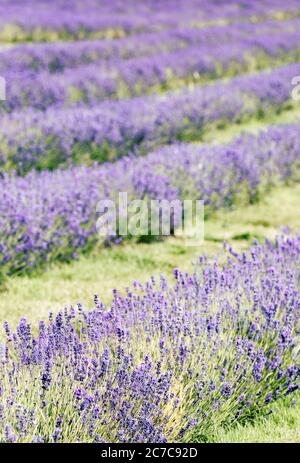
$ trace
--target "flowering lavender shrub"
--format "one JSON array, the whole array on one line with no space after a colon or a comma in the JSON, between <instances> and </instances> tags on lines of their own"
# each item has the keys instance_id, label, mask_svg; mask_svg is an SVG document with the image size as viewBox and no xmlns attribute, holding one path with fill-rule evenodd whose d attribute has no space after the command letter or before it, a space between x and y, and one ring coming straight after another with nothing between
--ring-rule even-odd
<instances>
[{"instance_id":1,"label":"flowering lavender shrub","mask_svg":"<svg viewBox=\"0 0 300 463\"><path fill-rule=\"evenodd\" d=\"M273 20L266 21L262 23L241 23L226 25L211 26L202 29L180 28L140 34L113 41L103 40L83 40L75 42L32 43L20 44L13 47L0 49L0 73L30 73L35 74L41 71L48 71L52 73L60 73L65 70L97 62L100 66L101 60L112 61L122 59L129 59L147 56L153 56L159 53L170 52L194 46L201 46L206 55L210 52L215 52L212 46L236 42L240 46L244 48L246 43L252 44L262 48L262 36L266 40L265 49L269 54L278 52L278 37L282 38L281 48L285 41L291 50L297 48L297 41L292 48L291 39L288 43L288 33L299 31L300 21L298 17L292 20L280 22Z\"/></svg>"},{"instance_id":2,"label":"flowering lavender shrub","mask_svg":"<svg viewBox=\"0 0 300 463\"><path fill-rule=\"evenodd\" d=\"M225 77L227 73L235 74L248 69L254 70L254 60L259 70L264 62L269 65L274 60L298 61L300 57L300 27L298 30L275 34L264 34L238 41L238 47L231 43L194 46L177 50L167 53L158 53L153 56L133 58L126 60L114 58L109 61L103 61L77 67L76 71L69 69L62 73L53 75L47 71L39 72L4 72L7 84L7 91L9 98L1 104L0 108L3 113L28 107L41 110L45 110L51 106L60 107L66 107L94 105L108 98L116 98L136 96L178 85L186 80L194 82L205 78L212 78Z\"/></svg>"},{"instance_id":3,"label":"flowering lavender shrub","mask_svg":"<svg viewBox=\"0 0 300 463\"><path fill-rule=\"evenodd\" d=\"M299 361L300 298L299 285L300 237L277 240L275 244L256 245L247 253L239 255L230 249L231 255L222 267L217 262L209 263L202 257L194 274L187 275L175 269L175 284L170 285L162 275L157 282L154 278L144 286L137 282L123 295L115 290L111 307L105 308L96 295L94 311L85 311L80 304L77 311L66 309L55 317L51 314L48 323L40 322L37 335L32 334L32 328L25 318L21 320L15 332L5 323L6 341L2 344L0 362L0 441L10 442L201 442L209 440L218 427L233 425L268 411L269 403L300 388L299 379L300 374Z\"/></svg>"},{"instance_id":4,"label":"flowering lavender shrub","mask_svg":"<svg viewBox=\"0 0 300 463\"><path fill-rule=\"evenodd\" d=\"M146 0L148 2L136 2L136 0L129 0L125 2L118 0L101 0L101 4L94 0L53 0L49 2L42 2L34 0L16 0L12 2L8 0L2 0L0 8L0 40L16 42L21 41L44 41L69 40L87 38L100 38L111 39L146 31L151 31L174 28L179 26L202 25L210 21L226 20L232 22L241 20L274 18L279 11L282 17L290 18L299 15L299 4L297 0L288 0L283 5L281 0L264 0L259 2L251 0L246 0L241 4L233 0L215 3L208 0L177 0L175 10L173 1Z\"/></svg>"},{"instance_id":5,"label":"flowering lavender shrub","mask_svg":"<svg viewBox=\"0 0 300 463\"><path fill-rule=\"evenodd\" d=\"M180 12L182 21L188 21L194 13L198 18L192 0L188 9L183 11L182 5L178 5L178 13L170 13L170 2L162 2L154 12L151 3L147 6L144 2L138 7L135 1L127 2L125 10L123 1L101 1L101 5L95 0L84 1L80 0L71 1L67 0L58 0L45 3L34 0L16 1L12 4L9 0L2 0L0 14L0 39L13 42L37 41L74 40L85 38L100 38L111 39L144 31L175 27L180 19ZM153 21L149 22L149 14L152 14Z\"/></svg>"},{"instance_id":6,"label":"flowering lavender shrub","mask_svg":"<svg viewBox=\"0 0 300 463\"><path fill-rule=\"evenodd\" d=\"M167 93L160 96L143 97L115 102L107 101L97 106L81 109L50 109L44 113L32 110L6 115L1 118L0 150L0 163L6 170L17 169L18 174L24 174L33 168L40 169L53 169L61 165L67 165L71 163L112 160L126 154L131 150L139 150L142 154L161 144L199 135L207 126L227 121L237 121L252 115L278 110L291 103L290 95L292 77L300 73L300 64L296 63L276 69L272 72L265 72L248 76L237 77L225 83L218 83L180 92Z\"/></svg>"},{"instance_id":7,"label":"flowering lavender shrub","mask_svg":"<svg viewBox=\"0 0 300 463\"><path fill-rule=\"evenodd\" d=\"M247 202L255 200L260 193L278 181L292 180L298 178L300 165L299 146L299 124L270 129L256 136L246 134L228 146L211 146L199 147L193 144L180 144L162 148L144 157L126 157L115 163L108 163L101 166L85 167L77 167L51 172L31 173L25 177L4 175L0 182L0 268L3 274L28 271L53 259L68 259L76 257L78 251L88 249L97 243L96 222L96 205L102 199L115 199L119 192L128 192L129 198L172 199L203 199L207 210L230 205L238 198L242 198Z\"/></svg>"}]
</instances>

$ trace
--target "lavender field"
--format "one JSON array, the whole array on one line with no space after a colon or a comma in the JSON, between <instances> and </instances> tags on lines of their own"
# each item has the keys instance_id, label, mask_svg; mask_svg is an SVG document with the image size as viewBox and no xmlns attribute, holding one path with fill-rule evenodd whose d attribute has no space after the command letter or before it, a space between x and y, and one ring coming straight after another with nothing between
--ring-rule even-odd
<instances>
[{"instance_id":1,"label":"lavender field","mask_svg":"<svg viewBox=\"0 0 300 463\"><path fill-rule=\"evenodd\" d=\"M1 0L0 11L0 443L155 443L300 442L300 5L299 0L176 0L51 0ZM194 207L189 224L186 203L201 207L201 225ZM126 212L120 202L120 194L126 194ZM154 202L158 207L158 215L152 215Z\"/></svg>"}]
</instances>

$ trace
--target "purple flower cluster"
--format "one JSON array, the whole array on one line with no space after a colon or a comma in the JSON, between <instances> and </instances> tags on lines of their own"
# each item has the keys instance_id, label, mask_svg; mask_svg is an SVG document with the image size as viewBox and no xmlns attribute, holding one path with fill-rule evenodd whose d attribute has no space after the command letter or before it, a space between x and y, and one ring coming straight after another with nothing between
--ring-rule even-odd
<instances>
[{"instance_id":1,"label":"purple flower cluster","mask_svg":"<svg viewBox=\"0 0 300 463\"><path fill-rule=\"evenodd\" d=\"M238 40L237 45L232 43L192 46L166 53L157 53L153 56L133 58L127 60L114 58L108 61L102 61L77 67L76 70L68 68L65 72L53 75L47 71L39 72L3 72L7 85L7 101L1 103L0 110L4 113L28 107L40 110L45 110L51 106L64 107L94 105L108 98L116 98L143 95L157 89L161 89L179 80L191 79L196 80L206 77L213 78L225 76L228 71L237 73L248 68L253 69L253 60L257 55L260 68L262 64L262 54L268 65L268 59L285 58L296 61L300 59L300 23L298 19L298 29L292 31L288 30L277 34L267 34L255 35L250 38Z\"/></svg>"},{"instance_id":2,"label":"purple flower cluster","mask_svg":"<svg viewBox=\"0 0 300 463\"><path fill-rule=\"evenodd\" d=\"M116 38L144 31L154 31L198 24L227 19L231 21L273 18L279 12L287 17L299 16L299 0L288 0L283 5L281 0L246 0L241 3L235 0L212 2L208 0L177 0L175 9L172 0L149 0L141 2L134 0L129 0L125 2L121 0L101 0L100 4L97 0L52 0L51 2L38 0L16 0L12 2L8 0L2 0L0 8L0 39L4 40L19 41L46 40L94 38Z\"/></svg>"},{"instance_id":3,"label":"purple flower cluster","mask_svg":"<svg viewBox=\"0 0 300 463\"><path fill-rule=\"evenodd\" d=\"M207 126L228 121L238 121L248 116L278 110L291 102L291 81L294 76L300 74L300 64L296 63L272 71L246 76L237 77L229 81L183 91L167 93L163 95L143 97L115 102L106 101L94 107L78 109L50 109L43 113L31 109L19 113L15 112L1 118L0 150L0 162L5 170L16 169L18 173L23 174L34 168L39 170L56 168L60 165L98 161L112 160L127 154L129 151L138 150L143 153L163 144L185 139L187 135L191 138L198 137Z\"/></svg>"},{"instance_id":4,"label":"purple flower cluster","mask_svg":"<svg viewBox=\"0 0 300 463\"><path fill-rule=\"evenodd\" d=\"M300 166L299 147L300 138L299 124L269 129L257 136L245 135L227 146L208 146L200 147L194 144L178 144L162 148L144 157L125 157L114 163L107 163L101 166L95 165L91 167L75 167L64 170L33 172L24 177L4 174L0 182L0 254L1 268L4 273L29 271L36 266L54 259L67 259L75 257L78 251L94 245L97 240L96 225L96 205L102 199L115 199L118 193L126 191L130 198L173 199L203 199L208 209L231 205L240 194L247 201L254 201L262 191L277 181L291 179L298 175Z\"/></svg>"},{"instance_id":5,"label":"purple flower cluster","mask_svg":"<svg viewBox=\"0 0 300 463\"><path fill-rule=\"evenodd\" d=\"M2 0L0 11L0 38L16 42L20 41L69 40L91 37L108 39L121 37L142 31L151 31L163 28L171 28L178 25L180 11L182 15L182 20L190 21L190 15L194 13L197 18L193 0L189 0L190 6L185 14L180 3L177 13L170 14L170 2L161 2L155 12L153 8L155 2L150 2L148 6L143 1L139 8L134 0L127 2L127 12L123 2L116 0L112 2L102 0L100 4L94 0L57 0L49 2L34 0L21 1L17 0L12 4L9 0ZM149 13L154 19L149 24Z\"/></svg>"},{"instance_id":6,"label":"purple flower cluster","mask_svg":"<svg viewBox=\"0 0 300 463\"><path fill-rule=\"evenodd\" d=\"M85 40L74 42L32 43L22 44L0 50L0 73L30 73L35 74L41 71L48 71L52 73L60 73L65 70L97 62L101 65L101 60L110 61L112 66L118 60L136 58L146 56L152 56L166 52L173 52L193 46L200 47L202 52L205 56L215 52L212 46L237 43L241 49L240 56L247 44L264 50L269 54L277 52L280 45L277 40L282 37L281 47L286 42L290 49L298 47L296 39L293 48L287 34L299 31L300 20L297 18L292 20L279 22L274 20L266 21L262 23L250 23L244 22L235 24L212 26L201 29L181 28L135 35L112 41L104 40ZM262 44L263 35L266 43Z\"/></svg>"},{"instance_id":7,"label":"purple flower cluster","mask_svg":"<svg viewBox=\"0 0 300 463\"><path fill-rule=\"evenodd\" d=\"M6 343L1 345L0 368L1 413L0 418L0 441L9 442L201 442L212 438L215 426L229 425L267 411L269 402L300 389L300 370L295 353L299 331L300 309L299 275L300 253L300 237L278 239L275 244L256 245L247 253L239 255L230 250L224 266L201 257L193 275L174 270L175 282L171 284L162 276L157 280L153 277L145 286L136 281L123 295L115 290L111 306L107 308L95 296L95 309L86 312L81 305L50 316L48 323L40 322L37 335L33 334L29 323L22 318L14 334L5 323Z\"/></svg>"}]
</instances>

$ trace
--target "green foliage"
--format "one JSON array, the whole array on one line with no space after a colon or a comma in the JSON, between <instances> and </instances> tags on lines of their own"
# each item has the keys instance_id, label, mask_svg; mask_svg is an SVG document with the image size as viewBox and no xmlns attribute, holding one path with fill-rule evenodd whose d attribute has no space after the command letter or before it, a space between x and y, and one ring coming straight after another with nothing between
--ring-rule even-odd
<instances>
[{"instance_id":1,"label":"green foliage","mask_svg":"<svg viewBox=\"0 0 300 463\"><path fill-rule=\"evenodd\" d=\"M228 430L222 428L217 430L212 439L213 442L224 443L300 443L300 393L292 398L288 398L280 400L269 407L269 414L265 416L257 418L254 422L243 425L237 425Z\"/></svg>"}]
</instances>

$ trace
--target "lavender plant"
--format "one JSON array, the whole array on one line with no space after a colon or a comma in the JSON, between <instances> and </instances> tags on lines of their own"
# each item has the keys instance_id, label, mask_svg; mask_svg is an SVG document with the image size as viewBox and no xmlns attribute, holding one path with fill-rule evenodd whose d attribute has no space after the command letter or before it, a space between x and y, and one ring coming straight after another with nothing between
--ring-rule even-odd
<instances>
[{"instance_id":1,"label":"lavender plant","mask_svg":"<svg viewBox=\"0 0 300 463\"><path fill-rule=\"evenodd\" d=\"M296 63L272 71L246 76L237 77L229 81L178 92L171 92L159 96L143 97L115 102L107 101L97 106L79 109L50 109L44 113L30 110L1 117L2 132L0 136L0 164L7 170L16 169L19 174L23 174L34 168L39 169L54 169L61 165L90 162L96 160L100 162L115 159L131 151L144 153L162 144L200 136L202 130L210 126L230 121L237 121L250 116L277 111L292 104L291 99L291 79L300 73L300 65Z\"/></svg>"},{"instance_id":2,"label":"lavender plant","mask_svg":"<svg viewBox=\"0 0 300 463\"><path fill-rule=\"evenodd\" d=\"M32 328L26 319L21 320L15 332L5 323L6 342L2 343L0 362L0 442L201 442L210 440L220 426L230 426L269 411L270 402L299 390L300 365L299 360L300 298L299 285L300 237L278 239L275 244L255 245L249 252L238 255L230 248L227 262L221 266L217 261L210 263L201 257L193 275L174 270L175 283L170 285L162 275L158 281L154 278L144 286L137 282L124 295L115 290L111 306L106 308L95 295L95 308L88 312L81 306L50 315L48 322L40 321L37 335L32 333Z\"/></svg>"},{"instance_id":3,"label":"lavender plant","mask_svg":"<svg viewBox=\"0 0 300 463\"><path fill-rule=\"evenodd\" d=\"M53 260L66 260L75 258L78 252L86 250L96 245L98 238L96 230L96 204L103 199L116 199L118 192L128 192L129 199L199 199L204 200L207 212L220 207L230 207L236 200L248 202L255 201L261 193L279 181L294 181L299 179L300 158L299 153L299 124L270 129L256 136L246 134L228 146L209 146L199 147L193 144L179 144L159 149L145 157L126 157L114 163L90 167L76 167L52 172L32 173L23 178L13 175L4 175L0 181L0 257L2 274L28 272Z\"/></svg>"},{"instance_id":4,"label":"lavender plant","mask_svg":"<svg viewBox=\"0 0 300 463\"><path fill-rule=\"evenodd\" d=\"M75 72L71 69L59 74L52 75L47 71L39 72L4 72L7 84L7 93L9 97L6 102L2 102L0 108L2 112L9 112L28 107L43 110L53 106L57 108L94 105L108 98L117 98L137 96L156 91L179 87L187 83L196 83L205 79L213 79L237 74L247 70L261 69L273 63L277 64L281 61L298 61L300 56L300 34L299 29L295 31L286 31L285 33L256 35L250 39L239 40L237 48L232 43L228 44L193 46L167 53L158 53L153 56L118 60L114 57L111 61L103 61L77 67Z\"/></svg>"},{"instance_id":5,"label":"lavender plant","mask_svg":"<svg viewBox=\"0 0 300 463\"><path fill-rule=\"evenodd\" d=\"M180 26L198 25L202 26L209 22L226 20L231 22L264 19L276 17L279 12L282 17L290 18L299 15L299 4L297 0L288 0L284 4L279 0L265 0L258 2L251 0L244 1L242 5L235 1L213 3L208 0L181 0L176 3L176 10L172 1L149 0L145 2L127 1L125 6L124 2L116 0L112 1L102 0L100 5L96 0L57 0L49 2L42 2L34 0L16 0L12 3L8 0L2 0L0 10L0 40L16 42L23 41L44 41L71 40L87 38L102 38L109 39L122 37L144 31L154 31L173 28Z\"/></svg>"},{"instance_id":6,"label":"lavender plant","mask_svg":"<svg viewBox=\"0 0 300 463\"><path fill-rule=\"evenodd\" d=\"M194 46L200 47L205 55L215 51L211 45L241 43L241 47L245 48L246 42L253 45L257 44L262 49L261 39L264 35L266 51L270 54L278 50L278 37L282 37L283 42L288 39L288 33L297 32L300 24L300 19L296 18L288 21L279 22L274 20L269 20L262 23L247 23L243 22L234 24L215 25L200 29L186 28L180 28L154 32L142 33L117 40L82 40L74 42L32 43L19 44L12 47L0 49L0 70L1 74L8 73L13 76L13 73L28 73L35 74L42 71L47 71L52 74L59 73L71 68L75 69L80 66L95 63L103 66L102 61L110 61L112 66L114 61L143 57L184 49ZM291 42L289 42L290 49L292 50ZM273 38L276 43L271 44Z\"/></svg>"},{"instance_id":7,"label":"lavender plant","mask_svg":"<svg viewBox=\"0 0 300 463\"><path fill-rule=\"evenodd\" d=\"M158 53L152 56L118 60L115 56L109 61L101 61L80 66L76 70L68 69L64 72L54 76L47 71L39 72L35 71L10 71L5 70L3 74L6 79L9 98L0 108L2 112L8 112L28 107L44 110L51 106L60 107L69 107L81 105L90 105L109 98L120 98L141 95L155 91L180 86L189 82L194 82L236 74L248 70L260 69L273 63L277 64L286 61L290 62L299 60L300 54L300 34L298 26L298 30L282 32L277 34L262 34L239 40L237 48L231 43L212 45L204 44L181 49L170 52ZM16 48L7 54L10 62L15 62ZM60 59L56 63L59 68Z\"/></svg>"}]
</instances>

